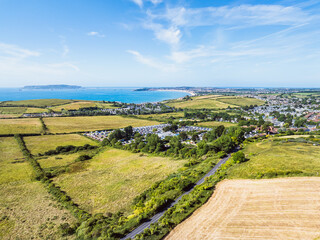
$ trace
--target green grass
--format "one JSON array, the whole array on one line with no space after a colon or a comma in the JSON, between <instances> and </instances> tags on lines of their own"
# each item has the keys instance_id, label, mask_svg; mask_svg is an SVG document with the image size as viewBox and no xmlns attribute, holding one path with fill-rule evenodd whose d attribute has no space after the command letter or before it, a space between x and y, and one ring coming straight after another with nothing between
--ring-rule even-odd
<instances>
[{"instance_id":1,"label":"green grass","mask_svg":"<svg viewBox=\"0 0 320 240\"><path fill-rule=\"evenodd\" d=\"M80 171L73 173L66 173L59 176L54 180L64 190L71 196L73 200L86 210L92 213L116 212L120 210L128 211L133 198L147 189L155 182L164 178L171 173L174 172L186 162L182 160L172 160L168 158L149 156L145 156L141 154L136 154L122 150L107 148L92 159L87 162L85 167Z\"/></svg>"},{"instance_id":2,"label":"green grass","mask_svg":"<svg viewBox=\"0 0 320 240\"><path fill-rule=\"evenodd\" d=\"M20 115L26 112L27 108L25 107L0 107L0 114L16 114Z\"/></svg>"},{"instance_id":3,"label":"green grass","mask_svg":"<svg viewBox=\"0 0 320 240\"><path fill-rule=\"evenodd\" d=\"M42 129L39 119L35 118L30 118L26 119L0 119L0 134L15 134L40 133Z\"/></svg>"},{"instance_id":4,"label":"green grass","mask_svg":"<svg viewBox=\"0 0 320 240\"><path fill-rule=\"evenodd\" d=\"M29 151L34 155L41 153L43 153L49 150L53 150L57 148L55 147L62 146L72 145L77 146L82 146L86 144L95 145L99 144L98 143L83 136L76 134L68 134L66 135L48 135L38 136L24 137L24 140Z\"/></svg>"},{"instance_id":5,"label":"green grass","mask_svg":"<svg viewBox=\"0 0 320 240\"><path fill-rule=\"evenodd\" d=\"M208 122L203 122L196 124L199 126L209 127L213 127L222 125L226 127L237 126L237 124L228 122L211 121L210 121Z\"/></svg>"},{"instance_id":6,"label":"green grass","mask_svg":"<svg viewBox=\"0 0 320 240\"><path fill-rule=\"evenodd\" d=\"M228 173L229 178L265 178L281 176L318 176L320 172L320 147L307 143L289 142L285 142L266 140L264 142L252 143L246 146L245 147L244 152L250 160L246 162L231 168Z\"/></svg>"},{"instance_id":7,"label":"green grass","mask_svg":"<svg viewBox=\"0 0 320 240\"><path fill-rule=\"evenodd\" d=\"M41 107L56 106L65 104L73 102L73 100L54 99L38 99L34 100L30 100L14 101L8 101L1 104L1 105L12 106L30 106Z\"/></svg>"},{"instance_id":8,"label":"green grass","mask_svg":"<svg viewBox=\"0 0 320 240\"><path fill-rule=\"evenodd\" d=\"M238 106L242 106L259 105L263 105L264 103L264 101L255 98L237 97L221 97L223 98L218 98L217 100L224 103Z\"/></svg>"},{"instance_id":9,"label":"green grass","mask_svg":"<svg viewBox=\"0 0 320 240\"><path fill-rule=\"evenodd\" d=\"M63 223L74 223L75 219L65 210L56 204L40 182L32 182L30 177L32 173L32 169L29 163L25 162L15 139L13 137L9 138L0 138L0 220L0 239L62 239L58 231L58 226Z\"/></svg>"},{"instance_id":10,"label":"green grass","mask_svg":"<svg viewBox=\"0 0 320 240\"><path fill-rule=\"evenodd\" d=\"M92 116L90 117L69 117L57 118L59 117L44 118L45 123L51 133L60 133L81 132L98 130L107 129L113 129L122 128L130 125L134 127L152 125L160 124L158 122L145 120L141 119L123 117L119 116Z\"/></svg>"},{"instance_id":11,"label":"green grass","mask_svg":"<svg viewBox=\"0 0 320 240\"><path fill-rule=\"evenodd\" d=\"M171 117L176 118L182 118L184 117L184 113L182 112L175 112L171 113L156 114L140 115L137 117L144 119L156 120L161 121L166 121L170 119Z\"/></svg>"},{"instance_id":12,"label":"green grass","mask_svg":"<svg viewBox=\"0 0 320 240\"><path fill-rule=\"evenodd\" d=\"M82 108L98 107L99 108L116 108L111 103L107 103L92 101L76 101L74 102L50 108L51 109L56 112L60 112L63 110L78 110Z\"/></svg>"}]
</instances>

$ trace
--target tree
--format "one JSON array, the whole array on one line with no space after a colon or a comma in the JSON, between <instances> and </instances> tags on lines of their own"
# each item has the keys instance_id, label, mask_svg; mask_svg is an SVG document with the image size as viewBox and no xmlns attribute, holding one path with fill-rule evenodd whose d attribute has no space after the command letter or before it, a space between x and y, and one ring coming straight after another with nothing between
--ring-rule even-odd
<instances>
[{"instance_id":1,"label":"tree","mask_svg":"<svg viewBox=\"0 0 320 240\"><path fill-rule=\"evenodd\" d=\"M233 162L240 163L244 162L246 161L245 154L241 151L239 151L235 153L232 155L233 160L235 161Z\"/></svg>"}]
</instances>

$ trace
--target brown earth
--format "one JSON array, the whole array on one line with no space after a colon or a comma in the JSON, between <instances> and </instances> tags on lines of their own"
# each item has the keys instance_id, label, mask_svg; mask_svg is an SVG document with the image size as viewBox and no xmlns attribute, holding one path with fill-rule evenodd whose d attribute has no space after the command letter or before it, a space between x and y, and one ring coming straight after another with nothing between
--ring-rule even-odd
<instances>
[{"instance_id":1,"label":"brown earth","mask_svg":"<svg viewBox=\"0 0 320 240\"><path fill-rule=\"evenodd\" d=\"M314 239L320 236L320 178L314 177L306 178L289 178L254 180L226 180L220 183L217 187L214 194L205 205L200 208L186 220L175 228L165 239L167 240L216 239L302 239Z\"/></svg>"}]
</instances>

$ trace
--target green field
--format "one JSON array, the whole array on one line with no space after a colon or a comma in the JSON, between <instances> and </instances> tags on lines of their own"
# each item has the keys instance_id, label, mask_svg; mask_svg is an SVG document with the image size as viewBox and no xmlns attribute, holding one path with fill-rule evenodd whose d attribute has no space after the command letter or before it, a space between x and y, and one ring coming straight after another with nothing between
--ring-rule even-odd
<instances>
[{"instance_id":1,"label":"green field","mask_svg":"<svg viewBox=\"0 0 320 240\"><path fill-rule=\"evenodd\" d=\"M245 147L244 152L250 160L237 166L231 168L229 172L229 178L265 178L281 176L318 176L320 172L320 147L305 143L265 140L264 142L252 143L246 146Z\"/></svg>"},{"instance_id":2,"label":"green field","mask_svg":"<svg viewBox=\"0 0 320 240\"><path fill-rule=\"evenodd\" d=\"M48 135L38 136L24 137L24 141L25 141L27 147L31 153L35 155L41 153L43 153L49 150L53 150L57 148L55 147L62 146L72 145L77 146L82 146L86 144L95 145L99 144L98 143L83 136L76 134L67 134L65 135Z\"/></svg>"},{"instance_id":3,"label":"green field","mask_svg":"<svg viewBox=\"0 0 320 240\"><path fill-rule=\"evenodd\" d=\"M155 114L140 115L137 117L144 119L156 120L160 121L166 121L172 118L182 118L184 117L184 113L182 112L174 112L172 113Z\"/></svg>"},{"instance_id":4,"label":"green field","mask_svg":"<svg viewBox=\"0 0 320 240\"><path fill-rule=\"evenodd\" d=\"M66 166L67 165L72 163L82 154L84 154L84 152L77 152L79 153L65 154L60 154L52 156L50 156L38 157L37 160L43 169L45 170L49 168Z\"/></svg>"},{"instance_id":5,"label":"green field","mask_svg":"<svg viewBox=\"0 0 320 240\"><path fill-rule=\"evenodd\" d=\"M39 119L35 118L30 118L26 119L0 119L0 134L15 134L40 133L42 129Z\"/></svg>"},{"instance_id":6,"label":"green field","mask_svg":"<svg viewBox=\"0 0 320 240\"><path fill-rule=\"evenodd\" d=\"M56 112L60 112L63 110L78 110L82 108L98 107L99 108L116 108L111 103L107 103L91 101L77 101L70 103L53 107L51 108L50 109Z\"/></svg>"},{"instance_id":7,"label":"green field","mask_svg":"<svg viewBox=\"0 0 320 240\"><path fill-rule=\"evenodd\" d=\"M113 129L122 128L130 125L134 127L152 125L160 124L158 122L139 119L133 118L129 118L118 116L92 116L90 117L66 117L60 118L58 117L44 118L44 121L48 128L51 133L62 133L79 132L99 130L106 129Z\"/></svg>"},{"instance_id":8,"label":"green field","mask_svg":"<svg viewBox=\"0 0 320 240\"><path fill-rule=\"evenodd\" d=\"M30 106L41 107L45 107L56 106L65 104L73 102L73 100L54 99L37 99L35 100L31 100L13 101L9 101L1 103L0 105L11 106Z\"/></svg>"},{"instance_id":9,"label":"green field","mask_svg":"<svg viewBox=\"0 0 320 240\"><path fill-rule=\"evenodd\" d=\"M0 239L61 239L61 235L58 232L58 226L63 223L73 224L75 220L68 211L64 210L55 201L51 200L51 197L40 182L31 182L32 169L27 162L25 162L18 146L14 138L0 138Z\"/></svg>"},{"instance_id":10,"label":"green field","mask_svg":"<svg viewBox=\"0 0 320 240\"><path fill-rule=\"evenodd\" d=\"M164 178L171 173L174 172L186 162L182 160L172 160L167 158L148 156L141 154L136 154L126 151L108 148L97 155L91 160L87 161L86 168L81 171L69 174L70 173L63 174L56 178L55 182L59 185L71 196L73 200L86 210L92 213L98 213L115 212L121 210L128 211L133 198L151 186L155 182Z\"/></svg>"},{"instance_id":11,"label":"green field","mask_svg":"<svg viewBox=\"0 0 320 240\"><path fill-rule=\"evenodd\" d=\"M224 103L238 106L242 106L259 105L263 105L265 102L261 100L255 98L239 97L221 97L223 98L218 98L217 100Z\"/></svg>"},{"instance_id":12,"label":"green field","mask_svg":"<svg viewBox=\"0 0 320 240\"><path fill-rule=\"evenodd\" d=\"M237 126L237 124L228 122L211 121L210 121L208 122L203 122L196 124L199 126L210 127L214 127L222 125L226 127Z\"/></svg>"}]
</instances>

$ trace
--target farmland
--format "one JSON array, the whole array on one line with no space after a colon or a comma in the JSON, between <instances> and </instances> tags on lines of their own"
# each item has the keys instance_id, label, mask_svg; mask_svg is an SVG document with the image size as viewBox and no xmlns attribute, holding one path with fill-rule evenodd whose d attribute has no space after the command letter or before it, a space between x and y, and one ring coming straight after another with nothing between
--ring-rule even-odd
<instances>
[{"instance_id":1,"label":"farmland","mask_svg":"<svg viewBox=\"0 0 320 240\"><path fill-rule=\"evenodd\" d=\"M74 101L74 102L52 107L50 109L56 112L60 112L63 110L78 110L82 108L90 108L94 107L103 108L115 108L111 103L107 103L91 101Z\"/></svg>"},{"instance_id":2,"label":"farmland","mask_svg":"<svg viewBox=\"0 0 320 240\"><path fill-rule=\"evenodd\" d=\"M320 178L314 177L312 178L289 178L254 180L228 180L221 182L208 202L195 212L186 220L175 228L166 238L166 240L187 239L277 239L314 239L320 236L319 227L320 229L320 193L318 190L320 187Z\"/></svg>"},{"instance_id":3,"label":"farmland","mask_svg":"<svg viewBox=\"0 0 320 240\"><path fill-rule=\"evenodd\" d=\"M56 239L61 237L58 230L59 224L66 223L73 224L75 221L68 211L61 208L56 202L52 200L50 196L39 182L31 182L32 169L29 163L25 162L18 146L14 138L1 138L0 141L0 239Z\"/></svg>"},{"instance_id":4,"label":"farmland","mask_svg":"<svg viewBox=\"0 0 320 240\"><path fill-rule=\"evenodd\" d=\"M261 105L265 102L254 98L238 97L225 97L217 95L204 95L206 96L193 97L189 100L177 100L169 101L168 100L167 105L178 108L199 109L225 109L229 107L235 107L251 105Z\"/></svg>"},{"instance_id":5,"label":"farmland","mask_svg":"<svg viewBox=\"0 0 320 240\"><path fill-rule=\"evenodd\" d=\"M231 168L228 174L230 178L265 178L297 175L308 176L318 176L320 171L320 150L318 146L313 146L312 144L295 142L289 142L269 141L267 140L262 142L257 142L249 144L245 147L244 152L250 160L238 166L235 166Z\"/></svg>"},{"instance_id":6,"label":"farmland","mask_svg":"<svg viewBox=\"0 0 320 240\"><path fill-rule=\"evenodd\" d=\"M176 171L186 162L182 160L173 160L166 158L149 156L142 154L136 154L121 150L108 148L87 162L83 169L77 172L62 174L55 179L56 183L71 196L73 200L86 210L92 213L96 213L115 212L121 210L128 210L133 198L151 186L155 182L164 178L169 174Z\"/></svg>"},{"instance_id":7,"label":"farmland","mask_svg":"<svg viewBox=\"0 0 320 240\"><path fill-rule=\"evenodd\" d=\"M96 116L92 117L68 117L60 118L58 117L44 118L44 121L48 128L51 133L64 133L90 131L105 129L111 129L122 128L130 125L134 127L152 125L158 124L158 122L139 119L131 118L127 118L119 116Z\"/></svg>"},{"instance_id":8,"label":"farmland","mask_svg":"<svg viewBox=\"0 0 320 240\"><path fill-rule=\"evenodd\" d=\"M37 99L35 100L29 100L13 101L9 101L1 103L1 105L8 106L26 106L43 107L54 106L66 104L73 102L75 101L71 100L55 99Z\"/></svg>"},{"instance_id":9,"label":"farmland","mask_svg":"<svg viewBox=\"0 0 320 240\"><path fill-rule=\"evenodd\" d=\"M30 119L0 119L0 134L16 134L21 133L19 134L34 133L40 133L42 129L41 126L39 119L33 118L34 119L28 118Z\"/></svg>"}]
</instances>

